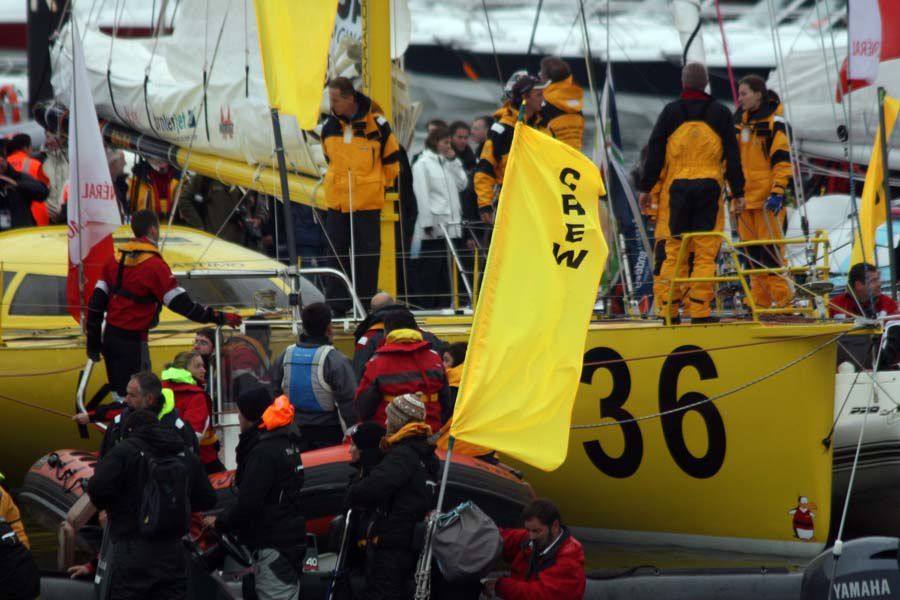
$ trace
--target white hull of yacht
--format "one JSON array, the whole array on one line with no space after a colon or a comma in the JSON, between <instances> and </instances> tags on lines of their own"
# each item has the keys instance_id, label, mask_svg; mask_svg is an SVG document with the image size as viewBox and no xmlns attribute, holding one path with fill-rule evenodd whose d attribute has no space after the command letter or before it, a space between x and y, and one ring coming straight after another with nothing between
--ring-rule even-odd
<instances>
[{"instance_id":1,"label":"white hull of yacht","mask_svg":"<svg viewBox=\"0 0 900 600\"><path fill-rule=\"evenodd\" d=\"M863 434L856 466L845 528L844 538L874 535L900 536L900 438L900 371L883 371L878 373L873 391L871 372L838 372L835 384L835 406L836 424L833 441L832 539L835 535L847 496L847 491L862 430Z\"/></svg>"}]
</instances>

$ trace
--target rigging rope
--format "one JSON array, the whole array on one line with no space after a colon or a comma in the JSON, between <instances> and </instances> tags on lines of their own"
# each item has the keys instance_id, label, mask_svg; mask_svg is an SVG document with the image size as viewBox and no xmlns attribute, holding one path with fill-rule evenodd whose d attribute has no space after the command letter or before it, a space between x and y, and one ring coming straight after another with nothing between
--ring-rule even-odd
<instances>
[{"instance_id":1,"label":"rigging rope","mask_svg":"<svg viewBox=\"0 0 900 600\"><path fill-rule=\"evenodd\" d=\"M607 147L606 136L600 112L601 101L594 82L593 71L593 60L585 10L583 0L579 0L579 15L581 22L583 52L590 95L594 102L595 134L595 151L594 162L602 162L606 168L608 177L609 171L609 162L606 158ZM608 216L608 224L612 234L610 251L619 264L619 272L609 279L611 283L621 275L623 284L624 296L629 297L634 291L628 289L627 279L621 269L630 269L627 258L627 254L623 257L619 241L619 228L611 205ZM607 19L607 28L610 23Z\"/></svg>"},{"instance_id":2,"label":"rigging rope","mask_svg":"<svg viewBox=\"0 0 900 600\"><path fill-rule=\"evenodd\" d=\"M708 353L767 345L772 344L806 340L834 335L830 332L813 334L783 337L760 341L685 350L667 353L658 353L625 358L611 359L600 361L584 362L582 366L591 366L602 367L617 364L626 364L632 362L665 358L672 356L686 356L699 353ZM848 333L857 329L853 329L843 333Z\"/></svg>"},{"instance_id":3,"label":"rigging rope","mask_svg":"<svg viewBox=\"0 0 900 600\"><path fill-rule=\"evenodd\" d=\"M0 373L0 378L7 378L20 377L24 378L37 377L41 377L49 375L53 375L76 371L84 367L83 363L74 366L50 371L32 372L16 372Z\"/></svg>"},{"instance_id":4,"label":"rigging rope","mask_svg":"<svg viewBox=\"0 0 900 600\"><path fill-rule=\"evenodd\" d=\"M494 59L497 72L498 80L501 86L505 86L505 81L503 77L498 55L496 49L493 33L487 6L486 4L486 0L482 0L482 6L489 35Z\"/></svg>"},{"instance_id":5,"label":"rigging rope","mask_svg":"<svg viewBox=\"0 0 900 600\"><path fill-rule=\"evenodd\" d=\"M823 58L823 62L826 79L826 83L828 90L836 90L832 83L831 76L831 71L828 64L828 57L825 43L823 22L820 9L820 4L819 0L815 0L815 8L817 21L817 25ZM837 110L834 102L829 102L834 123L838 123L838 119ZM844 126L846 126L846 112L844 112Z\"/></svg>"},{"instance_id":6,"label":"rigging rope","mask_svg":"<svg viewBox=\"0 0 900 600\"><path fill-rule=\"evenodd\" d=\"M194 143L197 135L197 128L195 123L187 149L178 184L172 201L172 205L166 230L160 244L160 251L164 248L170 230L172 226L183 187L186 178L185 176L189 165ZM211 78L212 71L215 65L225 26L230 10L232 0L229 0L224 13L211 60L209 66L209 73ZM204 76L203 97L200 104L196 109L198 113L205 106L207 90L209 83L209 78Z\"/></svg>"},{"instance_id":7,"label":"rigging rope","mask_svg":"<svg viewBox=\"0 0 900 600\"><path fill-rule=\"evenodd\" d=\"M249 98L249 58L248 25L248 15L247 4L248 0L244 0L243 5L244 42L245 72L245 98Z\"/></svg>"},{"instance_id":8,"label":"rigging rope","mask_svg":"<svg viewBox=\"0 0 900 600\"><path fill-rule=\"evenodd\" d=\"M730 56L719 0L714 0L717 19L723 46L723 50L725 57L730 86L735 106L739 105L738 97L734 74L730 60Z\"/></svg>"},{"instance_id":9,"label":"rigging rope","mask_svg":"<svg viewBox=\"0 0 900 600\"><path fill-rule=\"evenodd\" d=\"M113 87L111 81L111 68L114 46L114 42L117 36L120 23L124 9L125 0L121 0L121 9L120 6L120 0L116 0L116 5L114 11L114 19L112 35L110 37L110 44L106 75L108 91L110 98L111 106L116 117L122 123L129 123L129 121L123 118L117 109Z\"/></svg>"},{"instance_id":10,"label":"rigging rope","mask_svg":"<svg viewBox=\"0 0 900 600\"><path fill-rule=\"evenodd\" d=\"M145 111L147 116L149 127L157 137L161 137L159 133L156 129L153 120L153 114L149 105L149 93L148 89L149 83L149 77L152 67L153 60L157 50L162 27L154 27L155 22L156 0L153 0L151 15L151 30L154 31L154 41L151 49L151 53L145 71L145 75L143 88L144 94Z\"/></svg>"},{"instance_id":11,"label":"rigging rope","mask_svg":"<svg viewBox=\"0 0 900 600\"><path fill-rule=\"evenodd\" d=\"M859 373L860 372L868 370L864 366L842 342L838 342L838 346L847 353L847 356L850 360L857 368ZM883 385L876 380L878 379L873 379L873 381L879 391L884 394L888 400L900 409L900 404Z\"/></svg>"},{"instance_id":12,"label":"rigging rope","mask_svg":"<svg viewBox=\"0 0 900 600\"><path fill-rule=\"evenodd\" d=\"M803 224L802 228L805 236L809 236L808 214L802 182L802 176L797 161L798 153L792 127L793 122L789 99L789 92L786 77L784 73L784 57L781 45L780 34L777 25L773 0L767 0L769 12L770 26L774 42L774 47L779 83L784 96L782 100L787 124L785 131L788 139L791 156L792 180L795 195L801 212Z\"/></svg>"},{"instance_id":13,"label":"rigging rope","mask_svg":"<svg viewBox=\"0 0 900 600\"><path fill-rule=\"evenodd\" d=\"M682 64L685 65L688 63L688 57L689 51L696 37L701 32L701 21L699 17L700 7L698 2L692 2L697 5L698 17L696 25L684 45L682 60Z\"/></svg>"},{"instance_id":14,"label":"rigging rope","mask_svg":"<svg viewBox=\"0 0 900 600\"><path fill-rule=\"evenodd\" d=\"M850 333L855 329L840 334L815 347L810 351L770 372L724 392L698 401L676 407L672 409L628 419L618 419L612 422L596 423L581 425L571 425L570 430L581 430L602 428L640 422L664 417L669 415L692 410L699 406L713 402L735 394L769 379L806 360Z\"/></svg>"},{"instance_id":15,"label":"rigging rope","mask_svg":"<svg viewBox=\"0 0 900 600\"><path fill-rule=\"evenodd\" d=\"M222 222L218 229L210 240L206 247L195 262L200 262L212 245L214 243L219 240L220 234L247 197L252 189L253 184L257 182L261 176L263 171L263 166L261 163L255 171L249 186L243 192L242 196ZM268 157L268 161L271 161L273 154Z\"/></svg>"},{"instance_id":16,"label":"rigging rope","mask_svg":"<svg viewBox=\"0 0 900 600\"><path fill-rule=\"evenodd\" d=\"M541 13L543 2L543 0L539 0L536 11L533 24L529 42L526 55L526 67L531 54L533 49L535 37Z\"/></svg>"},{"instance_id":17,"label":"rigging rope","mask_svg":"<svg viewBox=\"0 0 900 600\"><path fill-rule=\"evenodd\" d=\"M874 398L880 358L884 344L880 343L871 375L873 381L860 428L853 461L850 473L844 504L833 549L833 560L832 571L828 587L828 600L832 598L833 584L836 576L837 564L841 553L843 542L842 537L845 526L860 455L869 413L869 409Z\"/></svg>"},{"instance_id":18,"label":"rigging rope","mask_svg":"<svg viewBox=\"0 0 900 600\"><path fill-rule=\"evenodd\" d=\"M0 399L4 400L36 410L45 412L52 415L62 417L71 420L73 415L60 411L47 407L41 406L37 404L25 401L4 395L0 393Z\"/></svg>"},{"instance_id":19,"label":"rigging rope","mask_svg":"<svg viewBox=\"0 0 900 600\"><path fill-rule=\"evenodd\" d=\"M849 387L838 412L828 433L822 442L826 449L830 449L832 439L836 429L836 427L851 396L853 389L857 382L862 371L857 371L853 381ZM840 342L838 344L840 347Z\"/></svg>"}]
</instances>

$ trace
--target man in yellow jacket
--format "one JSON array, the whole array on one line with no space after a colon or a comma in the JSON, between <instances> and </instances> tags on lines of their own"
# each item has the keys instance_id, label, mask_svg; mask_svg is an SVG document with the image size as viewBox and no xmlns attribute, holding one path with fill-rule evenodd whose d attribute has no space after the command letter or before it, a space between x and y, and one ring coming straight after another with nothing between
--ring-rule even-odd
<instances>
[{"instance_id":1,"label":"man in yellow jacket","mask_svg":"<svg viewBox=\"0 0 900 600\"><path fill-rule=\"evenodd\" d=\"M332 113L323 126L321 136L323 151L328 164L324 187L327 212L325 222L326 232L337 256L330 260L331 265L352 277L354 272L350 264L351 244L355 261L355 288L362 302L366 305L377 291L380 251L380 231L381 211L385 201L385 187L390 186L400 171L399 146L386 119L368 97L356 91L348 78L339 77L329 82L328 91ZM338 280L330 277L326 286L326 294L336 314L345 312L351 305Z\"/></svg>"},{"instance_id":2,"label":"man in yellow jacket","mask_svg":"<svg viewBox=\"0 0 900 600\"><path fill-rule=\"evenodd\" d=\"M507 84L508 99L499 110L494 113L494 122L491 126L474 173L474 185L481 220L487 224L494 224L494 198L498 196L498 189L502 184L508 157L511 147L514 130L520 107L525 102L525 124L545 131L541 110L543 103L543 90L545 86L539 79L524 72L518 72L512 76Z\"/></svg>"},{"instance_id":3,"label":"man in yellow jacket","mask_svg":"<svg viewBox=\"0 0 900 600\"><path fill-rule=\"evenodd\" d=\"M792 176L790 149L782 105L776 93L767 90L765 80L757 75L748 75L740 81L738 90L741 106L734 116L735 132L739 145L745 182L746 208L738 220L738 233L742 241L783 239L786 212L783 208L785 191ZM756 305L762 308L787 306L791 301L792 295L789 280L782 274L759 274L750 276L751 294ZM750 268L779 267L784 263L783 246L750 246L746 250L751 262Z\"/></svg>"},{"instance_id":4,"label":"man in yellow jacket","mask_svg":"<svg viewBox=\"0 0 900 600\"><path fill-rule=\"evenodd\" d=\"M683 91L679 99L666 105L654 126L648 145L648 155L640 186L640 201L642 209L649 209L653 188L661 181L660 199L668 209L669 236L665 244L665 255L660 274L660 282L667 287L665 297L655 299L662 316L668 315L677 321L681 298L676 293L671 304L667 303L668 290L675 275L675 265L683 233L720 231L724 221L722 198L725 180L729 184L733 210L738 214L743 208L744 181L737 144L733 135L730 111L703 91L708 83L707 71L701 63L687 63L682 72ZM711 302L714 296L713 282L700 281L685 287L686 303L685 314L690 316L693 323L708 323L718 321L711 314ZM716 275L716 261L720 240L714 236L693 239L692 246L694 255L691 276L706 279Z\"/></svg>"},{"instance_id":5,"label":"man in yellow jacket","mask_svg":"<svg viewBox=\"0 0 900 600\"><path fill-rule=\"evenodd\" d=\"M560 58L551 56L542 59L540 69L540 79L548 85L543 91L544 103L542 110L542 117L551 135L576 149L581 151L585 121L583 113L583 89L574 82L569 65Z\"/></svg>"}]
</instances>

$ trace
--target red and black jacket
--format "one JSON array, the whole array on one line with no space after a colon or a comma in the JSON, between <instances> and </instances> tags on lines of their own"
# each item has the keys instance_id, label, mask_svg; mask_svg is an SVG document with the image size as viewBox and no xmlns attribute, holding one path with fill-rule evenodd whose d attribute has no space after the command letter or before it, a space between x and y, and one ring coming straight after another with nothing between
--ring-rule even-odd
<instances>
[{"instance_id":1,"label":"red and black jacket","mask_svg":"<svg viewBox=\"0 0 900 600\"><path fill-rule=\"evenodd\" d=\"M179 286L171 271L154 242L146 238L137 238L119 247L117 255L106 263L88 304L87 335L88 349L99 352L101 336L101 326L105 314L107 327L136 336L146 341L148 330L155 326L159 312L163 306L191 320L202 323L224 323L221 313L193 301L184 289Z\"/></svg>"},{"instance_id":2,"label":"red and black jacket","mask_svg":"<svg viewBox=\"0 0 900 600\"><path fill-rule=\"evenodd\" d=\"M450 393L445 370L441 357L422 336L421 332L409 329L400 329L391 332L366 366L355 396L356 411L362 421L385 422L387 405L395 397L403 394L421 392L426 406L426 422L434 431L438 431L451 412Z\"/></svg>"}]
</instances>

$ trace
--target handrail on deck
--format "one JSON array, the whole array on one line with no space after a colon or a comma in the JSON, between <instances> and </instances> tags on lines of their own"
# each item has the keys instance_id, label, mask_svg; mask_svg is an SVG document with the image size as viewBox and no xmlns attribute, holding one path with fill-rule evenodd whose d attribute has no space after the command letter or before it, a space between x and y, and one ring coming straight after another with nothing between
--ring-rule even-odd
<instances>
[{"instance_id":1,"label":"handrail on deck","mask_svg":"<svg viewBox=\"0 0 900 600\"><path fill-rule=\"evenodd\" d=\"M814 313L823 306L827 306L827 293L811 295L822 300L823 304L817 306L814 302L808 307L790 306L786 307L764 308L757 306L750 291L748 276L765 274L787 276L796 273L809 273L812 277L812 281L827 281L829 276L829 239L826 231L818 229L813 237L801 237L739 241L732 241L724 232L716 231L684 233L681 237L681 242L675 263L674 274L668 289L667 306L672 306L677 287L683 284L739 282L743 290L746 303L750 308L753 321L758 323L760 314ZM677 274L687 259L688 249L692 240L706 237L719 237L732 258L736 275L718 275L710 277L678 277ZM800 244L811 245L813 260L819 256L820 247L824 248L822 265L812 264L805 266L791 266L785 262L784 266L744 268L738 253L739 249L758 246L775 246L782 247ZM664 316L666 325L671 325L672 314L667 310Z\"/></svg>"},{"instance_id":2,"label":"handrail on deck","mask_svg":"<svg viewBox=\"0 0 900 600\"><path fill-rule=\"evenodd\" d=\"M335 277L341 280L346 286L352 302L354 319L362 320L367 314L357 294L348 277L342 272L336 269L324 267L313 267L309 268L301 268L294 272L290 268L278 269L240 270L214 269L197 269L172 273L176 278L183 277L189 279L218 279L238 277L242 279L257 279L292 278L296 275L301 277L305 275L323 275ZM299 293L299 287L295 292Z\"/></svg>"}]
</instances>

